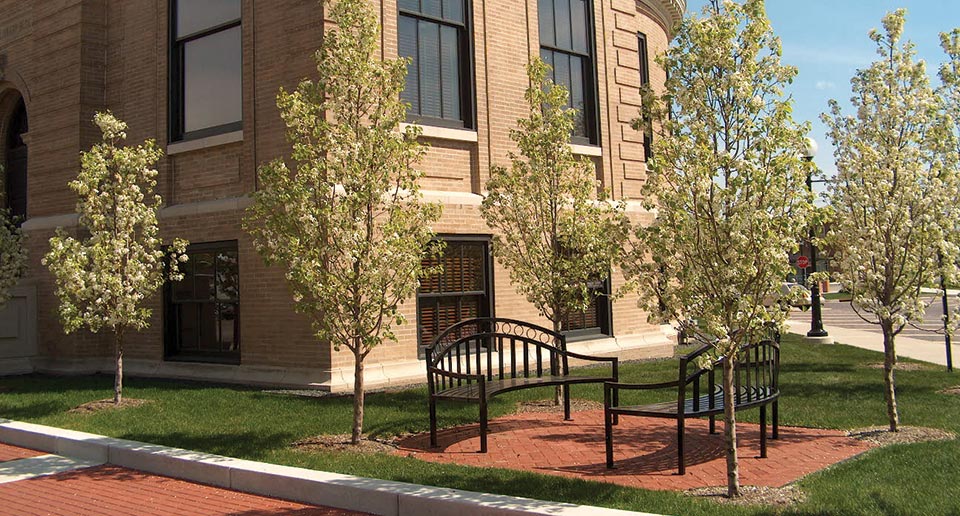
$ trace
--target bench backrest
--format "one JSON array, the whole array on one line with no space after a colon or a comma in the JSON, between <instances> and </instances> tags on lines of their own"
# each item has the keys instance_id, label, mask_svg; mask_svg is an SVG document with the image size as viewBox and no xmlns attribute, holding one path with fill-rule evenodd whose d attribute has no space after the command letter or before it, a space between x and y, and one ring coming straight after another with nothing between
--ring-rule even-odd
<instances>
[{"instance_id":1,"label":"bench backrest","mask_svg":"<svg viewBox=\"0 0 960 516\"><path fill-rule=\"evenodd\" d=\"M779 372L780 350L779 343L773 340L764 340L759 342L742 346L737 354L734 366L734 393L736 405L749 405L776 398L779 394ZM682 357L680 362L679 377L678 408L682 414L685 399L693 398L693 411L722 409L717 394L722 390L722 371L724 359L715 360L710 368L699 368L697 358L711 350L713 346L708 344ZM703 395L707 396L705 408L700 399Z\"/></svg>"},{"instance_id":2,"label":"bench backrest","mask_svg":"<svg viewBox=\"0 0 960 516\"><path fill-rule=\"evenodd\" d=\"M476 318L459 322L438 335L429 346L424 347L428 372L428 380L435 391L471 383L470 379L449 377L441 374L433 375L434 371L453 373L457 375L483 375L487 380L567 374L569 370L566 354L566 340L563 335L540 326L517 320L497 318Z\"/></svg>"}]
</instances>

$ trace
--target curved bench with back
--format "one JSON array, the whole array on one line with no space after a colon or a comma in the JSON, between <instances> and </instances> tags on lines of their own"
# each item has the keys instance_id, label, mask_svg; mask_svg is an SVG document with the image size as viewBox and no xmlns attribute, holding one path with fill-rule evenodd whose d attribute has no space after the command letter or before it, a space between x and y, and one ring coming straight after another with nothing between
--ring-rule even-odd
<instances>
[{"instance_id":1,"label":"curved bench with back","mask_svg":"<svg viewBox=\"0 0 960 516\"><path fill-rule=\"evenodd\" d=\"M711 350L712 345L708 344L682 357L679 365L678 380L651 384L633 384L610 382L605 383L604 402L606 461L608 469L614 467L612 426L620 415L676 419L677 425L678 474L685 474L684 451L684 423L687 418L709 417L709 430L711 434L715 433L715 417L723 414L725 394L721 383L716 382L718 376L722 377L723 359L714 361L712 368L702 368L697 365L697 358ZM734 370L735 412L760 406L761 458L766 458L766 406L771 404L773 424L772 439L779 438L778 414L780 345L776 336L775 340L767 340L743 346L738 352ZM658 389L676 389L676 400L640 405L619 405L620 390L653 390Z\"/></svg>"},{"instance_id":2,"label":"curved bench with back","mask_svg":"<svg viewBox=\"0 0 960 516\"><path fill-rule=\"evenodd\" d=\"M564 418L570 420L570 384L616 382L618 378L618 359L614 357L597 357L567 351L565 336L548 329L518 320L495 318L478 318L462 321L448 328L437 336L430 345L424 347L426 358L430 424L430 444L437 447L437 425L436 406L437 400L447 400L478 403L480 415L480 453L486 453L487 447L488 400L496 395L516 390L546 386L563 386ZM570 374L569 359L591 362L605 362L610 364L611 374L607 376L579 376Z\"/></svg>"}]
</instances>

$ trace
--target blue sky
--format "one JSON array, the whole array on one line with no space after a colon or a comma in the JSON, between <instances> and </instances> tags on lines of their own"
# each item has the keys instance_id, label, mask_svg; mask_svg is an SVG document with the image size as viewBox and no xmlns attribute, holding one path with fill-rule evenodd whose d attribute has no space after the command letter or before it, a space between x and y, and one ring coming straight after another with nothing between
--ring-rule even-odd
<instances>
[{"instance_id":1,"label":"blue sky","mask_svg":"<svg viewBox=\"0 0 960 516\"><path fill-rule=\"evenodd\" d=\"M837 99L843 107L849 107L850 79L857 69L866 67L877 57L874 44L867 36L869 29L881 27L881 17L902 6L908 10L904 36L915 43L919 57L927 62L927 67L936 85L936 72L944 57L939 45L939 34L960 26L960 0L766 0L767 12L776 33L783 42L783 63L798 67L799 73L789 90L794 98L795 119L799 121L809 120L813 125L812 135L821 148L815 159L820 168L829 174L835 171L832 147L827 139L825 126L819 121L819 114L827 110L828 99ZM699 12L708 0L688 0L688 13Z\"/></svg>"}]
</instances>

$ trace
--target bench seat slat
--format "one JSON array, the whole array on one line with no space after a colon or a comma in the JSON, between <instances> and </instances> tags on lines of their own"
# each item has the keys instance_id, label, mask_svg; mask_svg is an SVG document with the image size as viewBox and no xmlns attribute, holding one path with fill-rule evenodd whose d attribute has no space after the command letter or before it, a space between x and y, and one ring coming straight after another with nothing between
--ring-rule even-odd
<instances>
[{"instance_id":1,"label":"bench seat slat","mask_svg":"<svg viewBox=\"0 0 960 516\"><path fill-rule=\"evenodd\" d=\"M612 413L636 415L642 416L675 418L678 412L677 401L665 402L631 406L609 407ZM685 400L684 413L685 417L697 417L721 413L723 412L724 394L721 390L714 394L714 408L710 410L710 394L699 396L699 410L694 410L695 402L693 398ZM746 405L759 404L771 400L774 394L772 389L765 387L751 387L748 395L746 387L740 389L740 394L738 408L746 408ZM749 399L749 404L745 401Z\"/></svg>"}]
</instances>

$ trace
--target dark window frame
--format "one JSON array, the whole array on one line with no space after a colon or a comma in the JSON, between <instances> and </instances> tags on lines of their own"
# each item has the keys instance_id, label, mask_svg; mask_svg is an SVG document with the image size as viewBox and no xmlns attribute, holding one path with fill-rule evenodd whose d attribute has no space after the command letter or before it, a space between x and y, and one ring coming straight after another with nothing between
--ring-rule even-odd
<instances>
[{"instance_id":1,"label":"dark window frame","mask_svg":"<svg viewBox=\"0 0 960 516\"><path fill-rule=\"evenodd\" d=\"M424 359L423 347L432 343L423 341L423 328L421 318L421 310L426 299L435 299L461 297L486 296L486 302L479 305L480 310L478 316L483 317L495 317L494 266L491 252L492 238L488 235L437 234L437 240L445 241L448 250L451 244L481 244L483 251L483 262L482 266L484 277L483 285L484 291L462 291L446 293L421 293L419 288L416 295L416 317L418 352L418 358Z\"/></svg>"},{"instance_id":2,"label":"dark window frame","mask_svg":"<svg viewBox=\"0 0 960 516\"><path fill-rule=\"evenodd\" d=\"M463 4L463 19L462 23L402 8L399 1L397 5L397 28L398 40L400 36L400 25L399 21L401 17L408 17L418 21L424 21L450 27L456 28L458 32L459 78L460 110L461 120L457 120L421 115L408 110L406 117L407 121L424 125L472 130L476 128L476 90L474 82L475 72L473 26L473 0L460 0ZM415 70L411 73L417 73L419 82L419 72ZM417 89L422 92L422 87Z\"/></svg>"},{"instance_id":3,"label":"dark window frame","mask_svg":"<svg viewBox=\"0 0 960 516\"><path fill-rule=\"evenodd\" d=\"M238 285L236 306L234 315L236 322L235 338L237 350L233 351L222 351L218 353L184 352L178 349L179 339L178 328L173 319L175 315L174 306L178 302L174 300L174 282L166 280L163 291L163 360L173 362L210 363L237 365L241 364L242 342L242 336L239 322L242 315L242 296ZM190 244L187 249L187 254L213 251L226 250L234 252L237 257L237 273L238 283L240 278L239 247L237 240L218 241ZM201 301L184 301L180 303L198 303ZM207 301L219 305L217 300Z\"/></svg>"},{"instance_id":4,"label":"dark window frame","mask_svg":"<svg viewBox=\"0 0 960 516\"><path fill-rule=\"evenodd\" d=\"M599 82L597 61L595 17L593 0L583 0L585 4L585 17L587 45L586 52L577 51L572 48L564 48L541 41L540 46L541 53L545 50L555 53L559 53L580 58L586 62L588 70L583 73L584 107L583 113L586 136L571 136L571 143L589 145L601 145L600 132L599 99ZM556 21L556 1L570 1L568 0L548 0L555 13L550 17ZM539 11L539 2L538 5L538 18L544 16ZM538 34L540 34L538 21ZM573 20L571 15L571 24Z\"/></svg>"},{"instance_id":5,"label":"dark window frame","mask_svg":"<svg viewBox=\"0 0 960 516\"><path fill-rule=\"evenodd\" d=\"M184 130L185 118L184 107L185 87L185 47L187 43L220 33L233 28L242 26L242 16L178 38L177 33L177 5L180 0L169 0L168 34L169 42L169 87L168 98L169 116L168 138L170 142L187 141L242 130L243 123L241 106L241 119L237 121L188 132ZM242 28L241 29L241 46L240 51L242 57Z\"/></svg>"},{"instance_id":6,"label":"dark window frame","mask_svg":"<svg viewBox=\"0 0 960 516\"><path fill-rule=\"evenodd\" d=\"M641 89L650 85L649 53L647 37L643 32L638 32L639 73ZM643 139L644 161L648 161L652 155L652 146L653 142L652 133L652 129L648 124L643 130Z\"/></svg>"}]
</instances>

